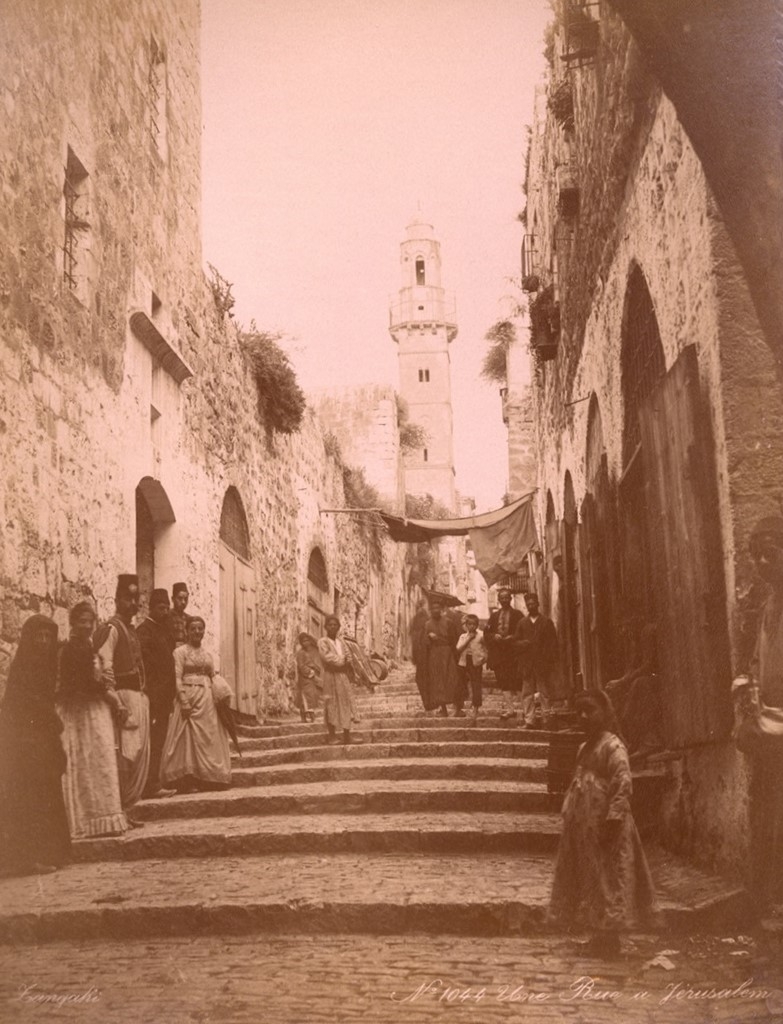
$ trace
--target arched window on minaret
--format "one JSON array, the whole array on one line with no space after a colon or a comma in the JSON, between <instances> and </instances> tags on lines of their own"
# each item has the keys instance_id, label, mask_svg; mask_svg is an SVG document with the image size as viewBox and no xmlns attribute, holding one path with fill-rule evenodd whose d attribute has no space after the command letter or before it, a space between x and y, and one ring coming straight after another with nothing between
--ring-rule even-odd
<instances>
[{"instance_id":1,"label":"arched window on minaret","mask_svg":"<svg viewBox=\"0 0 783 1024\"><path fill-rule=\"evenodd\" d=\"M416 277L416 285L425 285L425 260L419 256L415 261Z\"/></svg>"}]
</instances>

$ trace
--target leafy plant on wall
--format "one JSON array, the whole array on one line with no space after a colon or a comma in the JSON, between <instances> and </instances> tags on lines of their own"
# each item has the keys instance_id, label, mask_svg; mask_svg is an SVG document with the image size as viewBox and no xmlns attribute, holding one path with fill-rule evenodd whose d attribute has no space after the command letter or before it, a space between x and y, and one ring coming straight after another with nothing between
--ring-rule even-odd
<instances>
[{"instance_id":1,"label":"leafy plant on wall","mask_svg":"<svg viewBox=\"0 0 783 1024\"><path fill-rule=\"evenodd\" d=\"M429 432L421 425L411 421L408 404L402 396L396 393L397 418L400 448L403 453L414 451L426 447L429 439Z\"/></svg>"},{"instance_id":2,"label":"leafy plant on wall","mask_svg":"<svg viewBox=\"0 0 783 1024\"><path fill-rule=\"evenodd\" d=\"M509 320L499 320L486 332L484 340L489 344L482 365L481 376L490 382L504 384L507 380L507 354L509 346L516 338L516 331L513 323Z\"/></svg>"},{"instance_id":3,"label":"leafy plant on wall","mask_svg":"<svg viewBox=\"0 0 783 1024\"><path fill-rule=\"evenodd\" d=\"M283 336L280 332L260 331L253 320L249 329L239 334L244 354L249 362L256 386L258 410L270 443L274 433L291 434L300 429L306 406L305 396L297 382L296 375L288 356L279 343Z\"/></svg>"}]
</instances>

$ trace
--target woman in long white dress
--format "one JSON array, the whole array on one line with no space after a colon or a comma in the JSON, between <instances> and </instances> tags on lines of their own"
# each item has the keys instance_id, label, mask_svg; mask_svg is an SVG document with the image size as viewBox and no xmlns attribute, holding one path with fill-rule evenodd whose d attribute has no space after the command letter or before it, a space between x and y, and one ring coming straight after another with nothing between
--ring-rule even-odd
<instances>
[{"instance_id":1,"label":"woman in long white dress","mask_svg":"<svg viewBox=\"0 0 783 1024\"><path fill-rule=\"evenodd\" d=\"M97 654L93 653L91 639L96 623L96 614L90 602L84 601L75 605L70 612L70 637L60 650L57 709L63 724L63 746L68 762L62 781L63 793L71 837L75 839L95 838L123 834L129 826L121 806L115 737L115 719L119 722L124 713L118 697L103 681Z\"/></svg>"},{"instance_id":2,"label":"woman in long white dress","mask_svg":"<svg viewBox=\"0 0 783 1024\"><path fill-rule=\"evenodd\" d=\"M213 692L214 666L212 657L201 645L205 630L204 620L193 616L187 624L187 643L177 647L174 652L176 688L177 692L169 724L161 762L161 784L182 792L229 787L231 780L229 736L219 717Z\"/></svg>"}]
</instances>

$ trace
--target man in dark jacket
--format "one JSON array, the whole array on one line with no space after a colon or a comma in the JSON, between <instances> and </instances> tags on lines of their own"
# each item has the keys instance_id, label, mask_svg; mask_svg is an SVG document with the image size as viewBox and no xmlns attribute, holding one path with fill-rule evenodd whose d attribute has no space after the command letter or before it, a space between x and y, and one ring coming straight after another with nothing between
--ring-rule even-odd
<instances>
[{"instance_id":1,"label":"man in dark jacket","mask_svg":"<svg viewBox=\"0 0 783 1024\"><path fill-rule=\"evenodd\" d=\"M534 728L535 697L537 693L545 715L549 710L551 701L556 695L556 677L559 661L559 648L556 628L552 620L541 613L537 594L530 594L524 599L529 613L517 626L515 637L515 647L520 658L521 675L523 680L522 697L525 728Z\"/></svg>"},{"instance_id":2,"label":"man in dark jacket","mask_svg":"<svg viewBox=\"0 0 783 1024\"><path fill-rule=\"evenodd\" d=\"M159 780L160 762L176 690L173 652L174 644L170 623L170 601L166 589L154 589L150 596L148 617L137 627L137 634L140 642L150 709L150 765L147 783L143 794L145 798L166 795L175 791L161 790Z\"/></svg>"},{"instance_id":3,"label":"man in dark jacket","mask_svg":"<svg viewBox=\"0 0 783 1024\"><path fill-rule=\"evenodd\" d=\"M504 709L500 718L507 719L517 716L513 705L512 694L521 691L521 681L517 670L518 652L514 645L514 639L516 628L523 619L523 613L511 605L512 596L509 589L501 589L498 593L499 608L495 609L490 615L484 637L488 653L487 667L494 672L497 686L504 694Z\"/></svg>"}]
</instances>

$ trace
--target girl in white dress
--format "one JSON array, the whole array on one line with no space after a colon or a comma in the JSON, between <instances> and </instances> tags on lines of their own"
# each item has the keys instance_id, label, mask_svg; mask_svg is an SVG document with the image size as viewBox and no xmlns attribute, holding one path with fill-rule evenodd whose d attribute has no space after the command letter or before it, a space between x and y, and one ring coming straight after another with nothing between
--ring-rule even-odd
<instances>
[{"instance_id":1,"label":"girl in white dress","mask_svg":"<svg viewBox=\"0 0 783 1024\"><path fill-rule=\"evenodd\" d=\"M185 792L195 790L228 788L231 780L229 736L219 717L213 692L214 664L211 656L201 645L205 630L204 620L193 616L187 624L187 643L177 647L174 652L176 686L177 692L170 720L161 762L161 784Z\"/></svg>"}]
</instances>

